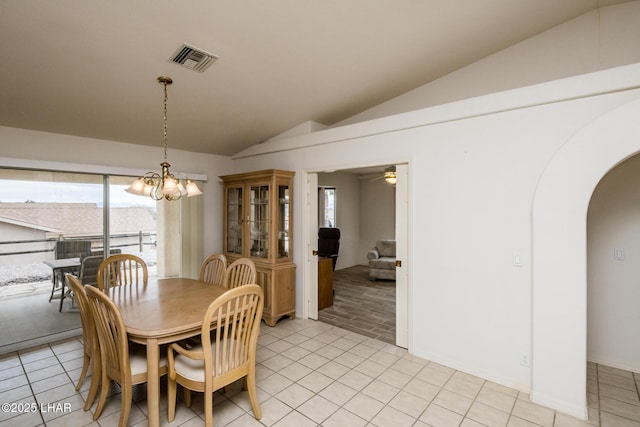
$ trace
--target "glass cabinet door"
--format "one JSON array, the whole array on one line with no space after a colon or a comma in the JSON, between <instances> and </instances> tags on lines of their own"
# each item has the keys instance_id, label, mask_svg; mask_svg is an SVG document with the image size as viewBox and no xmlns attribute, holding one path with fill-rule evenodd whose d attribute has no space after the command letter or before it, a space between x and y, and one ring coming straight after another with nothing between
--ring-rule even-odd
<instances>
[{"instance_id":1,"label":"glass cabinet door","mask_svg":"<svg viewBox=\"0 0 640 427\"><path fill-rule=\"evenodd\" d=\"M269 258L269 227L270 221L269 214L270 210L269 199L269 185L256 185L250 187L250 202L248 219L250 238L250 257Z\"/></svg>"},{"instance_id":2,"label":"glass cabinet door","mask_svg":"<svg viewBox=\"0 0 640 427\"><path fill-rule=\"evenodd\" d=\"M227 188L227 213L226 248L227 252L238 254L242 254L242 248L243 244L242 237L243 211L242 207L243 195L242 187L236 188Z\"/></svg>"},{"instance_id":3,"label":"glass cabinet door","mask_svg":"<svg viewBox=\"0 0 640 427\"><path fill-rule=\"evenodd\" d=\"M290 258L290 201L289 186L280 184L278 187L278 202L277 207L278 235L277 258L280 260Z\"/></svg>"}]
</instances>

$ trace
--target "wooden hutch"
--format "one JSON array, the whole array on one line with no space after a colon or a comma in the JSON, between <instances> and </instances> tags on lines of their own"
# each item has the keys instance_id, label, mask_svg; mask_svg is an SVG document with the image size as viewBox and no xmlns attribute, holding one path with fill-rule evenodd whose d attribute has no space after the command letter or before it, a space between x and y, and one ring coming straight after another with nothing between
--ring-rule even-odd
<instances>
[{"instance_id":1,"label":"wooden hutch","mask_svg":"<svg viewBox=\"0 0 640 427\"><path fill-rule=\"evenodd\" d=\"M295 317L295 266L292 253L293 245L293 172L278 170L265 170L255 172L221 176L224 184L224 216L223 225L224 253L230 263L241 257L248 257L256 264L257 282L263 289L265 297L263 317L268 326L274 326L282 316Z\"/></svg>"}]
</instances>

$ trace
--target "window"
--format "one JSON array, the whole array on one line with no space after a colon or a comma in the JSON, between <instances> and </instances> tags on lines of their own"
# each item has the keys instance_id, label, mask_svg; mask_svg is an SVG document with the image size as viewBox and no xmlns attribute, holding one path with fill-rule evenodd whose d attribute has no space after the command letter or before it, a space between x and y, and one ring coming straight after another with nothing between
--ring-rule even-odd
<instances>
[{"instance_id":1,"label":"window","mask_svg":"<svg viewBox=\"0 0 640 427\"><path fill-rule=\"evenodd\" d=\"M89 241L91 253L104 254L106 247L111 252L133 253L144 259L149 268L150 277L176 276L197 277L202 256L202 201L195 197L177 202L155 201L148 197L135 196L124 191L134 178L101 174L31 170L0 168L0 323L13 327L0 329L0 352L11 351L65 336L75 335L80 327L80 318L70 298L49 302L52 291L52 270L44 262L56 258L56 246L59 241Z\"/></svg>"},{"instance_id":2,"label":"window","mask_svg":"<svg viewBox=\"0 0 640 427\"><path fill-rule=\"evenodd\" d=\"M320 187L318 190L318 203L319 213L318 217L319 227L336 227L336 212L335 205L336 187Z\"/></svg>"}]
</instances>

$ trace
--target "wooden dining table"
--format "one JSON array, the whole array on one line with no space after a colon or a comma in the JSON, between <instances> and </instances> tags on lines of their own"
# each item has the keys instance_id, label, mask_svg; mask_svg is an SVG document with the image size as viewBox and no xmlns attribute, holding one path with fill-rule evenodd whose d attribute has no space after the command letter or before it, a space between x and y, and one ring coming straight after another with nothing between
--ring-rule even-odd
<instances>
[{"instance_id":1,"label":"wooden dining table","mask_svg":"<svg viewBox=\"0 0 640 427\"><path fill-rule=\"evenodd\" d=\"M107 290L108 295L120 310L130 341L146 345L148 374L147 391L149 426L154 427L160 425L160 378L159 371L160 345L171 343L200 334L202 322L205 312L210 303L229 289L220 286L207 284L201 281L187 278L149 278L147 285L132 285L113 287Z\"/></svg>"}]
</instances>

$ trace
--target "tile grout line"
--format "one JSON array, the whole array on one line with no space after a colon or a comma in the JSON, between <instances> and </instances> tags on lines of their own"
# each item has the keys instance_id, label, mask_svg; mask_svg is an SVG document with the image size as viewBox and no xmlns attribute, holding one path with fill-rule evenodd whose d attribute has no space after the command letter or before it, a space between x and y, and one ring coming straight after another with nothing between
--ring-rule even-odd
<instances>
[{"instance_id":1,"label":"tile grout line","mask_svg":"<svg viewBox=\"0 0 640 427\"><path fill-rule=\"evenodd\" d=\"M22 357L21 353L20 352L16 352L21 367L27 380L32 396L36 404L38 404L38 400L37 399L36 394L33 388L32 383L27 372L26 371ZM44 425L46 425L46 420L45 422L44 417L38 406L38 412L41 419ZM47 348L51 349L49 344L47 344ZM59 362L57 358L55 359Z\"/></svg>"}]
</instances>

